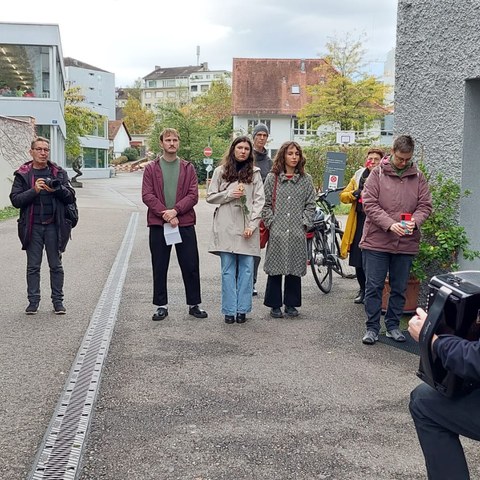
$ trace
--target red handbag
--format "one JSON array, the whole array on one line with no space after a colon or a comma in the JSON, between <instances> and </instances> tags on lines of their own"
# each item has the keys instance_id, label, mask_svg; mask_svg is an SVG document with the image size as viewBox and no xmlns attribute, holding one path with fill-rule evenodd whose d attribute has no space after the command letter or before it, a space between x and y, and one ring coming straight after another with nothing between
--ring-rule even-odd
<instances>
[{"instance_id":1,"label":"red handbag","mask_svg":"<svg viewBox=\"0 0 480 480\"><path fill-rule=\"evenodd\" d=\"M265 225L263 221L264 220L261 220L259 225L260 239L260 247L261 249L265 248L267 243L268 243L269 237L269 230ZM273 212L275 205L276 197L276 193L278 177L276 175L275 178L275 182L274 189L272 195L272 212Z\"/></svg>"}]
</instances>

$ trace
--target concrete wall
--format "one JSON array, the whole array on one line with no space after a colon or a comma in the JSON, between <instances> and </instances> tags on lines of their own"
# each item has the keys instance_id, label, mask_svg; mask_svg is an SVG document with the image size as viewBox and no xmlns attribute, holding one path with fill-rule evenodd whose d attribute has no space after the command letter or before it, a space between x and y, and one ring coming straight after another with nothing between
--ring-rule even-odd
<instances>
[{"instance_id":1,"label":"concrete wall","mask_svg":"<svg viewBox=\"0 0 480 480\"><path fill-rule=\"evenodd\" d=\"M33 118L31 121L25 120L19 120L0 116L0 210L12 204L9 199L13 178L13 172L22 164L31 159L29 152L31 142L34 137L34 125Z\"/></svg>"},{"instance_id":2,"label":"concrete wall","mask_svg":"<svg viewBox=\"0 0 480 480\"><path fill-rule=\"evenodd\" d=\"M399 0L398 4L395 88L395 135L410 134L417 140L416 159L423 158L431 172L441 172L462 184L462 188L470 188L474 193L462 204L460 219L470 238L472 247L480 250L480 224L477 213L480 202L479 148L480 102L480 30L477 25L480 14L480 3L472 0L459 1L455 0ZM465 267L480 269L480 261L469 263Z\"/></svg>"}]
</instances>

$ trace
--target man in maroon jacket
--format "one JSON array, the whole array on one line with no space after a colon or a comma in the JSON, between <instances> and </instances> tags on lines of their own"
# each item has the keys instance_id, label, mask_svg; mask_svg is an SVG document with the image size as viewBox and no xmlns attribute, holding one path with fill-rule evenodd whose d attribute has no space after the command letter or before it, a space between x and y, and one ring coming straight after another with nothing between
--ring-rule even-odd
<instances>
[{"instance_id":1,"label":"man in maroon jacket","mask_svg":"<svg viewBox=\"0 0 480 480\"><path fill-rule=\"evenodd\" d=\"M423 382L412 391L409 406L424 456L429 480L469 480L470 476L459 435L480 441L480 388L475 389L470 393L452 398L446 397L433 388ZM433 335L431 347L435 359L440 362L445 369L460 377L476 382L480 387L480 341L470 341L454 335ZM412 338L418 341L422 327L428 314L419 307L416 314L409 322L408 330Z\"/></svg>"},{"instance_id":2,"label":"man in maroon jacket","mask_svg":"<svg viewBox=\"0 0 480 480\"><path fill-rule=\"evenodd\" d=\"M160 142L163 149L163 154L145 168L142 187L142 200L148 206L147 217L147 223L150 230L149 235L149 242L152 261L154 290L152 303L158 307L151 320L164 320L168 315L167 276L172 244L165 239L165 224L179 230L180 242L175 244L177 256L181 270L186 293L186 301L189 306L189 314L197 318L207 318L207 313L199 307L201 300L199 262L199 258L195 228L196 217L194 207L198 201L198 182L196 173L193 165L177 156L180 140L178 132L174 129L168 127L160 134Z\"/></svg>"}]
</instances>

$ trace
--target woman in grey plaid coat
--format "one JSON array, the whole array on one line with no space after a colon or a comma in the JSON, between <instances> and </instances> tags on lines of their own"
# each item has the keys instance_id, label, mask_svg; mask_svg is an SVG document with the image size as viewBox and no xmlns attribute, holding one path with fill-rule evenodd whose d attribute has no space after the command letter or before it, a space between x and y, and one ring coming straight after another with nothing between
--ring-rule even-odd
<instances>
[{"instance_id":1,"label":"woman in grey plaid coat","mask_svg":"<svg viewBox=\"0 0 480 480\"><path fill-rule=\"evenodd\" d=\"M265 203L262 213L262 218L270 233L264 266L264 270L268 275L264 304L271 308L270 315L275 318L281 318L284 314L281 308L285 304L285 315L294 317L298 315L297 307L301 306L301 277L306 274L307 258L306 238L305 232L313 226L313 217L315 210L315 190L311 176L304 171L306 160L299 144L289 140L281 146L276 155L271 172L267 176L264 186L265 192ZM282 296L282 280L285 276L283 291Z\"/></svg>"}]
</instances>

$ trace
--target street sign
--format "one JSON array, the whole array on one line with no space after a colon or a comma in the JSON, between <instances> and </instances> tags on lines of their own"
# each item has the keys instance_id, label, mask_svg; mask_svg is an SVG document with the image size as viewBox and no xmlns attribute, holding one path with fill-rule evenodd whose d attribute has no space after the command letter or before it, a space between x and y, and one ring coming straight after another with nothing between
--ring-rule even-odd
<instances>
[{"instance_id":1,"label":"street sign","mask_svg":"<svg viewBox=\"0 0 480 480\"><path fill-rule=\"evenodd\" d=\"M213 152L211 147L207 147L209 146L205 147L203 151L204 155L204 156L209 157L211 156Z\"/></svg>"},{"instance_id":2,"label":"street sign","mask_svg":"<svg viewBox=\"0 0 480 480\"><path fill-rule=\"evenodd\" d=\"M211 158L204 158L203 160L203 164L208 165L212 165L213 163L213 159Z\"/></svg>"},{"instance_id":3,"label":"street sign","mask_svg":"<svg viewBox=\"0 0 480 480\"><path fill-rule=\"evenodd\" d=\"M206 170L207 172L211 172L213 169L212 165L208 164L210 165L207 165Z\"/></svg>"}]
</instances>

